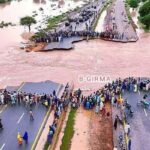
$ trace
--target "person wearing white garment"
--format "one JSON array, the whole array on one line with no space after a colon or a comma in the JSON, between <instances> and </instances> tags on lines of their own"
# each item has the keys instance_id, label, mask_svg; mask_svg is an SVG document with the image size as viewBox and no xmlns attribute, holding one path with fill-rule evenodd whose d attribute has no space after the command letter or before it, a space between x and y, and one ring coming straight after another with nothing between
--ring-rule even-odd
<instances>
[{"instance_id":1,"label":"person wearing white garment","mask_svg":"<svg viewBox=\"0 0 150 150\"><path fill-rule=\"evenodd\" d=\"M146 90L147 92L150 88L150 82L148 83L146 83Z\"/></svg>"},{"instance_id":2,"label":"person wearing white garment","mask_svg":"<svg viewBox=\"0 0 150 150\"><path fill-rule=\"evenodd\" d=\"M134 84L134 92L137 92L138 88L137 84Z\"/></svg>"},{"instance_id":3,"label":"person wearing white garment","mask_svg":"<svg viewBox=\"0 0 150 150\"><path fill-rule=\"evenodd\" d=\"M100 111L102 111L104 105L102 101L100 103Z\"/></svg>"},{"instance_id":4,"label":"person wearing white garment","mask_svg":"<svg viewBox=\"0 0 150 150\"><path fill-rule=\"evenodd\" d=\"M117 150L117 146L116 145L113 149L113 150Z\"/></svg>"},{"instance_id":5,"label":"person wearing white garment","mask_svg":"<svg viewBox=\"0 0 150 150\"><path fill-rule=\"evenodd\" d=\"M3 104L4 104L4 96L1 92L0 99L0 103Z\"/></svg>"}]
</instances>

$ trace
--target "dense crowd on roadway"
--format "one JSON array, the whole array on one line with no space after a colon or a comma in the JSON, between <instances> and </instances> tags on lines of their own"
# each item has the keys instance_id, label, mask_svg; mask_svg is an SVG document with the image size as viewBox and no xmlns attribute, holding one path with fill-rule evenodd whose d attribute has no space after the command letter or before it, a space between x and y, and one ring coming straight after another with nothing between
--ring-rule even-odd
<instances>
[{"instance_id":1,"label":"dense crowd on roadway","mask_svg":"<svg viewBox=\"0 0 150 150\"><path fill-rule=\"evenodd\" d=\"M47 136L47 140L48 144L51 144L52 142L53 137L55 133L55 129L56 130L59 119L62 112L62 110L66 111L66 109L70 101L70 91L69 87L70 88L68 84L67 84L63 93L60 99L59 98L55 98L52 104L52 110L53 108L55 112L54 113L54 119L52 124L50 125L49 126L49 131Z\"/></svg>"},{"instance_id":2,"label":"dense crowd on roadway","mask_svg":"<svg viewBox=\"0 0 150 150\"><path fill-rule=\"evenodd\" d=\"M115 132L118 128L118 124L124 125L123 124L124 119L127 123L124 126L124 131L126 135L129 135L130 133L130 124L128 123L128 119L131 118L132 118L133 114L132 106L129 104L127 99L123 99L122 96L124 93L125 92L130 92L128 93L143 91L148 92L150 89L150 81L149 79L145 79L135 78L130 77L123 80L119 79L107 84L102 88L98 90L90 95L85 97L81 96L81 100L83 107L87 110L94 108L96 114L101 113L103 117L104 116L109 116L110 114L111 113L107 111L105 107L105 103L108 102L110 102L112 106L113 107L118 108L121 114L121 117L119 114L115 116L115 118L113 122L113 125ZM149 107L150 103L150 102L147 101L147 94L144 94L143 98L141 98L140 103L145 107L143 108ZM115 138L118 138L119 147L123 149L125 148L124 144L123 143L123 135L119 135L121 136ZM129 139L127 144L128 150L131 150L131 139ZM114 149L117 150L117 146L115 145Z\"/></svg>"},{"instance_id":3,"label":"dense crowd on roadway","mask_svg":"<svg viewBox=\"0 0 150 150\"><path fill-rule=\"evenodd\" d=\"M109 31L101 32L101 33L93 31L91 29L88 31L61 31L54 33L48 34L50 35L46 35L39 37L37 37L33 40L37 43L42 42L50 43L53 42L61 42L64 41L62 40L66 38L79 37L83 37L85 39L97 39L101 38L106 39L123 39L124 34L120 35L118 32L110 30Z\"/></svg>"},{"instance_id":4,"label":"dense crowd on roadway","mask_svg":"<svg viewBox=\"0 0 150 150\"><path fill-rule=\"evenodd\" d=\"M96 113L98 113L100 109L101 110L105 109L104 102L110 101L111 102L113 106L117 106L121 104L122 104L123 100L122 102L121 94L125 91L132 92L136 92L139 90L143 90L147 91L150 90L150 80L147 80L149 79L143 81L138 78L139 79L131 78L127 78L123 80L119 79L110 83L107 84L102 88L96 91L90 95L84 97L81 93L80 89L77 91L75 91L79 94L76 94L77 96L72 97L72 102L77 104L75 105L78 106L79 106L79 103L83 105L85 109L91 109L95 107L96 105Z\"/></svg>"},{"instance_id":5,"label":"dense crowd on roadway","mask_svg":"<svg viewBox=\"0 0 150 150\"><path fill-rule=\"evenodd\" d=\"M63 41L64 38L68 38L76 36L84 36L82 37L88 36L92 36L96 34L97 33L92 31L93 22L94 23L98 12L97 11L97 6L95 6L94 4L89 6L85 9L83 9L79 14L78 12L75 16L77 17L74 17L74 15L68 17L67 21L66 21L59 27L57 27L53 30L51 30L45 33L43 36L34 38L33 40L36 42L45 42L49 43L54 42L59 42Z\"/></svg>"},{"instance_id":6,"label":"dense crowd on roadway","mask_svg":"<svg viewBox=\"0 0 150 150\"><path fill-rule=\"evenodd\" d=\"M62 112L62 109L66 111L69 104L70 103L73 108L77 108L81 106L88 110L94 108L97 115L100 112L103 116L107 115L108 117L110 114L110 112L106 112L105 103L107 102L111 102L112 106L121 108L121 109L123 113L126 108L127 110L126 115L132 115L133 111L132 113L131 107L126 100L123 100L122 95L125 91L132 92L137 92L142 90L146 91L150 90L150 80L148 79L144 79L136 78L128 77L130 78L123 79L123 80L119 78L111 83L106 84L103 88L101 88L90 95L88 96L83 96L82 92L79 88L77 91L73 92L69 92L69 85L67 84L63 93L61 97L59 99L57 96L55 91L55 89L51 95L44 94L38 95L40 94L35 94L19 92L13 91L15 92L9 92L6 90L0 93L0 104L3 105L8 104L12 105L19 104L24 104L25 106L30 108L30 120L34 120L32 112L32 106L38 104L36 103L41 103L45 106L47 107L51 106L54 111L54 118L53 123L49 126L49 130L47 138L47 143L51 144L60 116ZM118 122L122 123L122 118L119 118L116 114L116 117L114 121L114 128L116 131ZM130 126L128 123L125 128L126 135L127 134L129 133ZM2 122L0 118L0 128L3 128ZM147 97L146 94L143 98L143 102Z\"/></svg>"},{"instance_id":7,"label":"dense crowd on roadway","mask_svg":"<svg viewBox=\"0 0 150 150\"><path fill-rule=\"evenodd\" d=\"M111 31L110 29L103 31L105 32L96 32L93 30L93 26L96 21L97 18L98 20L98 5L97 7L94 3L93 6L91 3L91 5L87 7L87 8L80 11L78 15L68 17L67 21L63 22L62 21L62 25L58 27L55 27L54 29L44 33L45 34L37 37L32 38L34 39L32 40L37 43L42 42L50 43L53 42L62 42L63 40L63 39L75 37L81 37L85 39L101 38L108 39L123 39L124 35L124 33L121 33L121 36L117 31L112 29ZM102 4L104 3L103 1Z\"/></svg>"},{"instance_id":8,"label":"dense crowd on roadway","mask_svg":"<svg viewBox=\"0 0 150 150\"><path fill-rule=\"evenodd\" d=\"M17 91L10 92L5 89L5 90L0 93L0 105L8 104L12 105L19 104L23 103L26 107L30 106L30 107L35 104L40 103L38 102L45 104L45 106L47 106L51 104L53 99L55 98L53 97L57 94L56 93L54 89L53 94L48 94L42 93L44 94L39 94L33 93L35 94L30 93L20 92L15 92Z\"/></svg>"}]
</instances>

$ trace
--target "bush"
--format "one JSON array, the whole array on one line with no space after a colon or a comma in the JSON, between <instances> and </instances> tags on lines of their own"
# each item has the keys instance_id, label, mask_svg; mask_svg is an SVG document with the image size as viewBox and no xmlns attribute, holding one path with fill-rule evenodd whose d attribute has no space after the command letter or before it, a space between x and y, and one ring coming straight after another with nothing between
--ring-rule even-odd
<instances>
[{"instance_id":1,"label":"bush","mask_svg":"<svg viewBox=\"0 0 150 150\"><path fill-rule=\"evenodd\" d=\"M133 8L133 9L138 7L138 1L136 0L130 0L129 3L130 7Z\"/></svg>"},{"instance_id":2,"label":"bush","mask_svg":"<svg viewBox=\"0 0 150 150\"><path fill-rule=\"evenodd\" d=\"M139 12L140 16L143 17L146 15L150 14L150 1L149 0L147 1L140 7Z\"/></svg>"},{"instance_id":3,"label":"bush","mask_svg":"<svg viewBox=\"0 0 150 150\"><path fill-rule=\"evenodd\" d=\"M150 14L146 15L144 17L140 17L141 24L142 22L145 26L147 30L148 29L149 31L150 27Z\"/></svg>"},{"instance_id":4,"label":"bush","mask_svg":"<svg viewBox=\"0 0 150 150\"><path fill-rule=\"evenodd\" d=\"M0 3L3 3L11 1L12 0L0 0Z\"/></svg>"}]
</instances>

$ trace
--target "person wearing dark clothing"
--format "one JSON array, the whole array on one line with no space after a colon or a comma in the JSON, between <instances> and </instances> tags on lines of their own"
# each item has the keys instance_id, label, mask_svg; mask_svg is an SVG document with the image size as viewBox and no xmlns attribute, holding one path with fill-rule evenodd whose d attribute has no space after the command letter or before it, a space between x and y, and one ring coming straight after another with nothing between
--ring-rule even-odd
<instances>
[{"instance_id":1,"label":"person wearing dark clothing","mask_svg":"<svg viewBox=\"0 0 150 150\"><path fill-rule=\"evenodd\" d=\"M3 126L2 123L0 118L0 129L3 129Z\"/></svg>"},{"instance_id":2,"label":"person wearing dark clothing","mask_svg":"<svg viewBox=\"0 0 150 150\"><path fill-rule=\"evenodd\" d=\"M131 150L131 139L129 139L128 144L128 150Z\"/></svg>"},{"instance_id":3,"label":"person wearing dark clothing","mask_svg":"<svg viewBox=\"0 0 150 150\"><path fill-rule=\"evenodd\" d=\"M56 95L56 91L54 89L53 94L54 97Z\"/></svg>"},{"instance_id":4,"label":"person wearing dark clothing","mask_svg":"<svg viewBox=\"0 0 150 150\"><path fill-rule=\"evenodd\" d=\"M115 131L117 128L118 120L118 116L115 117L114 126Z\"/></svg>"},{"instance_id":5,"label":"person wearing dark clothing","mask_svg":"<svg viewBox=\"0 0 150 150\"><path fill-rule=\"evenodd\" d=\"M32 110L30 109L29 113L30 117L30 121L33 121L34 119Z\"/></svg>"},{"instance_id":6,"label":"person wearing dark clothing","mask_svg":"<svg viewBox=\"0 0 150 150\"><path fill-rule=\"evenodd\" d=\"M23 139L27 145L28 141L28 134L26 130L23 136Z\"/></svg>"}]
</instances>

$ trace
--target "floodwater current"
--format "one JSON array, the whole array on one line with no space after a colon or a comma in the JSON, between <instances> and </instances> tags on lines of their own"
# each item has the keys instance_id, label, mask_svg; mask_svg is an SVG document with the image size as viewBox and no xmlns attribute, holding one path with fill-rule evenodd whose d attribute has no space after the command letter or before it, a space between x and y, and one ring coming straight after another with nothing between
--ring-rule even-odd
<instances>
[{"instance_id":1,"label":"floodwater current","mask_svg":"<svg viewBox=\"0 0 150 150\"><path fill-rule=\"evenodd\" d=\"M8 85L17 85L25 81L36 81L51 80L62 83L65 83L69 81L73 81L75 83L75 87L80 87L88 90L93 89L97 89L100 85L100 83L96 81L94 82L88 79L95 75L101 77L109 77L112 79L119 77L136 76L150 76L150 33L140 33L140 39L135 43L129 43L125 44L105 41L101 40L92 40L88 42L84 41L79 43L76 43L74 49L69 51L56 51L43 53L39 52L30 52L28 53L23 50L17 49L19 42L23 40L20 35L24 32L25 28L18 26L14 26L16 27L11 27L0 29L0 69L1 67L0 76L0 87L2 88ZM23 0L21 1L14 1L5 5L0 5L0 20L11 21L18 24L18 19L22 16L27 15L36 10L40 15L39 7L45 7L45 13L48 6L52 6L53 2L57 4L61 1L42 1ZM81 1L73 1L67 0L61 3L63 4L61 11L65 8L69 6L69 9L73 7L82 5ZM84 82L81 78L85 78ZM51 9L51 12L56 11Z\"/></svg>"}]
</instances>

